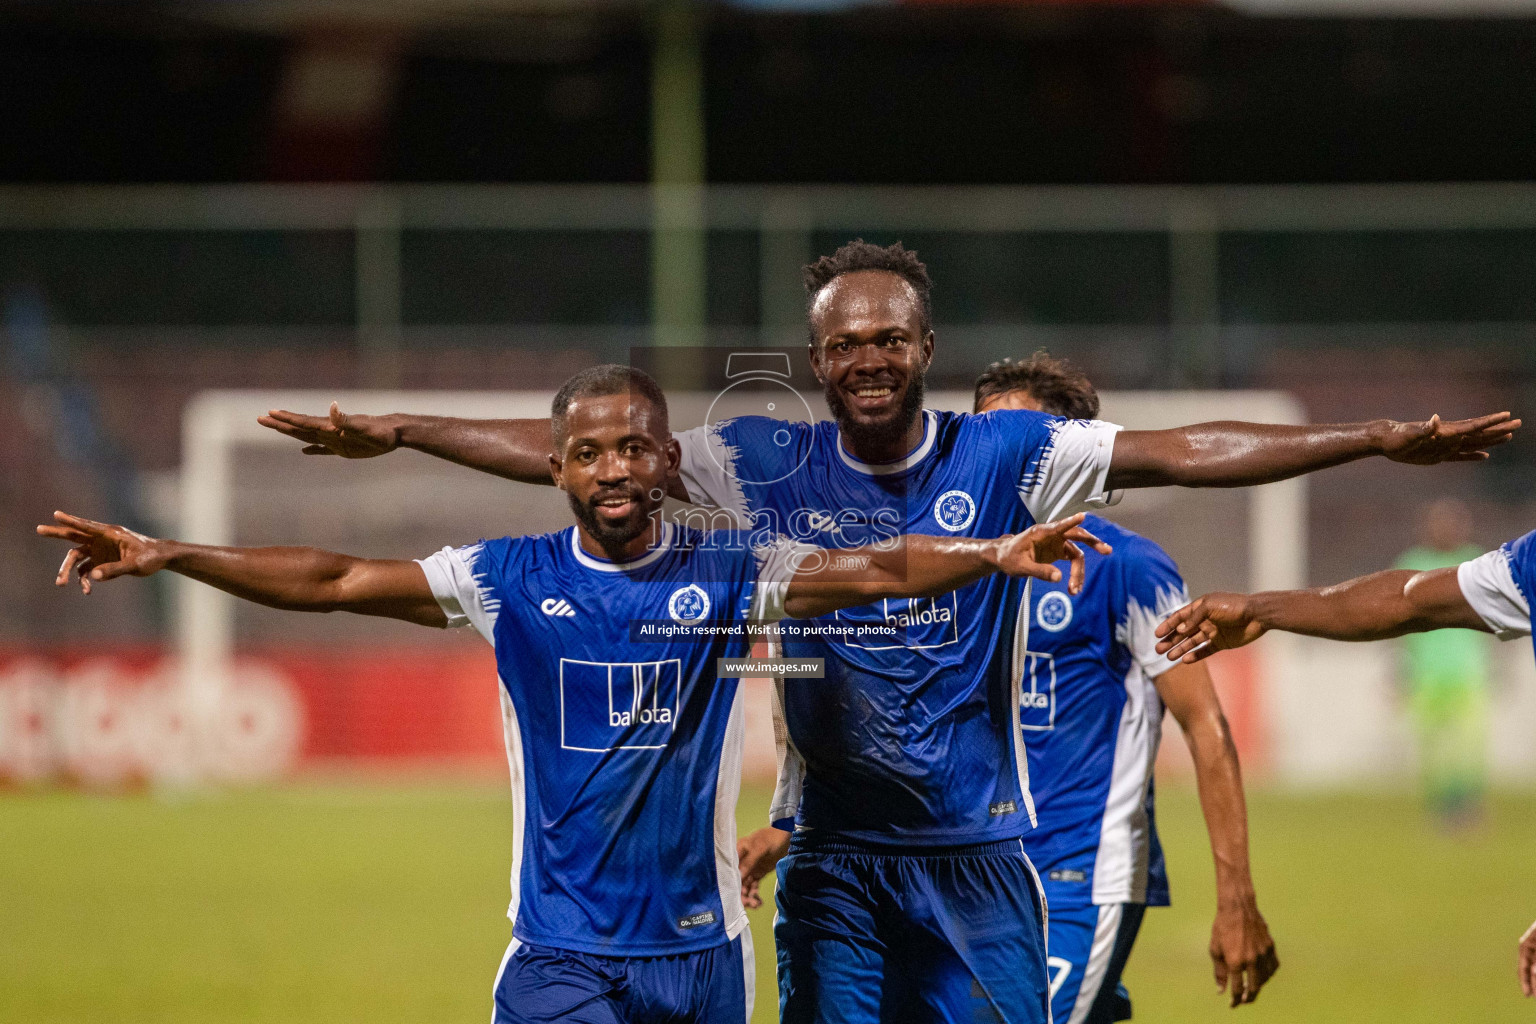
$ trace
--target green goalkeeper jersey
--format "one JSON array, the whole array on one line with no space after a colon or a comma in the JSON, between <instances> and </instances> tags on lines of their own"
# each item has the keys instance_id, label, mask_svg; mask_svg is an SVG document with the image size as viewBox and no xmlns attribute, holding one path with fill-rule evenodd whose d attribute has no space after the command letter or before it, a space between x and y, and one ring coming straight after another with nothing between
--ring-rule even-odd
<instances>
[{"instance_id":1,"label":"green goalkeeper jersey","mask_svg":"<svg viewBox=\"0 0 1536 1024\"><path fill-rule=\"evenodd\" d=\"M1430 632L1413 634L1403 637L1409 678L1415 691L1481 690L1487 678L1487 639L1476 631L1461 629L1442 629ZM1472 544L1458 549L1444 551L1417 545L1402 554L1396 564L1396 568L1424 571L1458 565L1481 555L1483 551Z\"/></svg>"}]
</instances>

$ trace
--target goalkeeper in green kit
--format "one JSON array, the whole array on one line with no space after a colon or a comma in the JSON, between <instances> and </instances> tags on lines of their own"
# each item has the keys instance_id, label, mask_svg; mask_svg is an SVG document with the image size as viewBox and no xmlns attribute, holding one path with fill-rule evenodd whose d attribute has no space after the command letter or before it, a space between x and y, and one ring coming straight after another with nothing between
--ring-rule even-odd
<instances>
[{"instance_id":1,"label":"goalkeeper in green kit","mask_svg":"<svg viewBox=\"0 0 1536 1024\"><path fill-rule=\"evenodd\" d=\"M1404 636L1404 677L1407 700L1419 737L1421 770L1427 802L1442 824L1453 830L1475 825L1480 821L1487 774L1488 674L1486 638L1471 630L1440 630ZM1424 510L1422 543L1404 552L1394 568L1422 571L1457 565L1478 556L1483 550L1470 542L1471 516L1465 505L1451 498L1434 502Z\"/></svg>"}]
</instances>

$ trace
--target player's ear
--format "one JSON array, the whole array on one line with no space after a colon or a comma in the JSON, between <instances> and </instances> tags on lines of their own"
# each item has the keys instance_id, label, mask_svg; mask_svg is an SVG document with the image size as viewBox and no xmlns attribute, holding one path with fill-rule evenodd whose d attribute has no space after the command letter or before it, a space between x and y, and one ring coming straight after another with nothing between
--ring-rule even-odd
<instances>
[{"instance_id":1,"label":"player's ear","mask_svg":"<svg viewBox=\"0 0 1536 1024\"><path fill-rule=\"evenodd\" d=\"M669 436L665 446L668 476L669 478L677 475L680 471L681 453L680 443L673 437Z\"/></svg>"},{"instance_id":2,"label":"player's ear","mask_svg":"<svg viewBox=\"0 0 1536 1024\"><path fill-rule=\"evenodd\" d=\"M824 385L827 383L821 367L820 354L818 347L814 341L808 343L807 349L809 361L814 375L819 384Z\"/></svg>"},{"instance_id":3,"label":"player's ear","mask_svg":"<svg viewBox=\"0 0 1536 1024\"><path fill-rule=\"evenodd\" d=\"M925 372L932 361L935 343L935 336L934 331L930 330L925 333L920 349L921 367Z\"/></svg>"},{"instance_id":4,"label":"player's ear","mask_svg":"<svg viewBox=\"0 0 1536 1024\"><path fill-rule=\"evenodd\" d=\"M567 489L563 478L563 460L557 455L552 452L549 456L549 461L552 480L556 487L563 491Z\"/></svg>"}]
</instances>

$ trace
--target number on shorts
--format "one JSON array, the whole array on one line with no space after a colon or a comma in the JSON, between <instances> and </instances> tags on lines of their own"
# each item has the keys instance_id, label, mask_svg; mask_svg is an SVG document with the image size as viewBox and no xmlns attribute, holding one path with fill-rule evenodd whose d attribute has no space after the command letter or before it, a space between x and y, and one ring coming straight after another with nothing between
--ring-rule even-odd
<instances>
[{"instance_id":1,"label":"number on shorts","mask_svg":"<svg viewBox=\"0 0 1536 1024\"><path fill-rule=\"evenodd\" d=\"M1053 1000L1067 979L1072 969L1072 963L1066 959L1050 955L1047 960L1049 970L1053 972L1050 979L1049 988L1049 998Z\"/></svg>"}]
</instances>

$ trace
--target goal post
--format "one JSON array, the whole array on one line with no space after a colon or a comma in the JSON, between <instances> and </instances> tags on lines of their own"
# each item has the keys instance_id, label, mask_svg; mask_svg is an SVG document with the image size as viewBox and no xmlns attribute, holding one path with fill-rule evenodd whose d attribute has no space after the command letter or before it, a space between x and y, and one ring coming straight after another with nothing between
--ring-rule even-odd
<instances>
[{"instance_id":1,"label":"goal post","mask_svg":"<svg viewBox=\"0 0 1536 1024\"><path fill-rule=\"evenodd\" d=\"M334 400L347 412L405 412L474 418L545 418L549 414L550 391L227 390L200 393L184 411L176 536L201 544L314 543L368 556L419 557L447 543L560 528L570 520L565 500L555 489L522 486L409 451L359 462L301 455L296 441L256 423L256 417L275 407L321 415ZM1167 546L1184 568L1192 589L1277 589L1304 585L1306 577L1306 488L1299 479L1238 491L1169 489L1132 492L1106 515ZM371 622L330 619L316 623L240 604L232 596L186 578L178 578L175 618L176 671L194 757L186 772L208 778L220 752L208 745L232 680L237 646L255 631L269 649L290 641L379 650L407 641ZM1284 393L1243 391L1103 392L1103 417L1131 429L1152 429L1219 419L1303 423L1299 403ZM701 423L718 410L715 393L674 391L668 395L674 431ZM929 408L969 411L970 392L936 390L926 398ZM1274 661L1286 657L1286 644L1271 644L1261 653L1263 678L1279 678ZM818 396L808 396L817 417L826 415Z\"/></svg>"},{"instance_id":2,"label":"goal post","mask_svg":"<svg viewBox=\"0 0 1536 1024\"><path fill-rule=\"evenodd\" d=\"M547 416L553 393L535 392L271 390L267 391L216 390L197 393L184 410L182 426L182 465L179 486L177 537L190 543L224 546L243 542L236 529L235 460L238 449L288 447L300 458L295 441L257 423L257 416L278 408L322 414L334 400L346 411L371 412L409 410L469 418L531 418ZM181 782L192 782L205 775L220 753L210 747L213 725L234 674L236 598L186 577L177 577L174 638L180 694L187 716L192 747L190 761L180 769ZM350 466L335 466L336 471L345 472Z\"/></svg>"}]
</instances>

